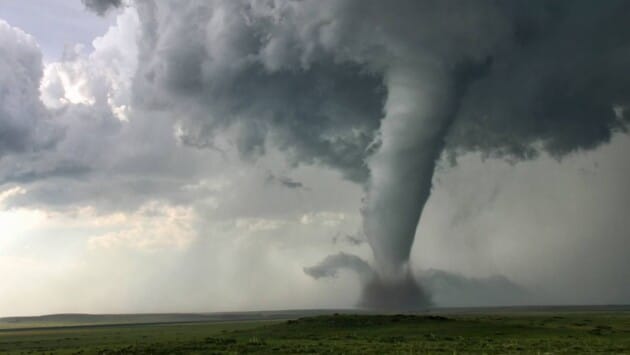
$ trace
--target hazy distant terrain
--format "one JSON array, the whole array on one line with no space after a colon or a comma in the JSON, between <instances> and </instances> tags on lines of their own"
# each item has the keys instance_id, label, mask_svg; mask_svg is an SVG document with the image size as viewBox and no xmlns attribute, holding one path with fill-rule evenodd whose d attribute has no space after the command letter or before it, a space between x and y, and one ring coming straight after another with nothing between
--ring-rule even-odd
<instances>
[{"instance_id":1,"label":"hazy distant terrain","mask_svg":"<svg viewBox=\"0 0 630 355\"><path fill-rule=\"evenodd\" d=\"M10 317L0 318L0 332L7 330L33 328L80 327L94 327L112 325L144 325L151 324L219 322L254 321L259 321L283 319L292 319L300 317L328 314L335 312L341 312L345 310L282 310L276 311L230 312L206 313L171 313L149 314L111 314L107 315L89 314L59 314L25 317Z\"/></svg>"}]
</instances>

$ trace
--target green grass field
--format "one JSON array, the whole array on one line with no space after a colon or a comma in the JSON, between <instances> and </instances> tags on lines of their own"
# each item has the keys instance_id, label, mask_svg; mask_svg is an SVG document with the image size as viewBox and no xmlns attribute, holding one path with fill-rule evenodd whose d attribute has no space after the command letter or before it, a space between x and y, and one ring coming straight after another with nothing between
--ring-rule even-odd
<instances>
[{"instance_id":1,"label":"green grass field","mask_svg":"<svg viewBox=\"0 0 630 355\"><path fill-rule=\"evenodd\" d=\"M341 314L307 317L294 320L273 320L230 322L202 322L179 324L128 324L42 328L0 329L0 353L107 354L183 354L187 353L208 354L260 353L271 354L284 353L373 354L394 353L399 354L432 353L461 354L472 353L501 354L520 353L543 354L575 354L579 353L630 354L630 311L611 312L539 312L449 313L429 315L361 315Z\"/></svg>"}]
</instances>

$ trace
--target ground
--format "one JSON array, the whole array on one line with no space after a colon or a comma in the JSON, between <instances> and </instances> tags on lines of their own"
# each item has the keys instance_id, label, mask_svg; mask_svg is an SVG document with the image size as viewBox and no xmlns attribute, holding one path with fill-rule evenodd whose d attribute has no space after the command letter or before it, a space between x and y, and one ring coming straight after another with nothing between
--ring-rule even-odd
<instances>
[{"instance_id":1,"label":"ground","mask_svg":"<svg viewBox=\"0 0 630 355\"><path fill-rule=\"evenodd\" d=\"M3 322L0 318L0 353L107 354L182 354L186 353L209 354L259 353L268 354L288 353L355 354L414 353L447 354L485 353L574 354L581 353L630 354L630 310L580 310L474 311L460 312L456 311L423 313L414 315L330 314L282 320L271 317L253 317L249 320L233 321L198 319L181 323L157 322L143 324L132 323L133 317L128 315L126 324L110 325L99 323L72 326L59 321L56 326L46 322L44 329L33 319L29 323Z\"/></svg>"}]
</instances>

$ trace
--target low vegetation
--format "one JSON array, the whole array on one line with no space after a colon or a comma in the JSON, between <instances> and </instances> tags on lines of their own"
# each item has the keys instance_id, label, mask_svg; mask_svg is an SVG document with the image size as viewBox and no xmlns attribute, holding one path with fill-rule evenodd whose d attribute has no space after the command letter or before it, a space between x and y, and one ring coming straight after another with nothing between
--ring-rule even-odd
<instances>
[{"instance_id":1,"label":"low vegetation","mask_svg":"<svg viewBox=\"0 0 630 355\"><path fill-rule=\"evenodd\" d=\"M153 325L134 325L33 329L0 329L0 353L107 354L224 354L247 353L276 354L281 353L341 354L428 353L464 354L468 353L505 354L515 353L550 354L603 353L630 354L630 312L604 313L523 313L512 313L447 315L367 315L338 314L279 321L225 322Z\"/></svg>"}]
</instances>

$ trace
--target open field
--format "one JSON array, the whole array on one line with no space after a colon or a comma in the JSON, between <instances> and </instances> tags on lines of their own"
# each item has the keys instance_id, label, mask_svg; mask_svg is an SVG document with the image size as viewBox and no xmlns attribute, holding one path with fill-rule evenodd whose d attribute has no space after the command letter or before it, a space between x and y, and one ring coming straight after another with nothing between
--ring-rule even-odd
<instances>
[{"instance_id":1,"label":"open field","mask_svg":"<svg viewBox=\"0 0 630 355\"><path fill-rule=\"evenodd\" d=\"M314 310L259 311L245 312L188 313L135 314L109 314L103 315L81 314L56 314L40 316L22 317L10 317L0 318L0 331L11 329L62 327L126 325L159 325L177 323L201 323L224 322L260 321L277 320L284 320L310 316L331 314L340 310Z\"/></svg>"},{"instance_id":2,"label":"open field","mask_svg":"<svg viewBox=\"0 0 630 355\"><path fill-rule=\"evenodd\" d=\"M447 310L411 315L342 314L312 315L296 319L280 320L281 316L295 315L300 312L237 313L242 320L221 319L215 314L213 320L188 319L180 320L186 315L137 315L135 321L132 315L126 316L128 323L108 325L98 321L100 316L92 316L93 325L51 327L49 323L36 324L38 319L29 318L31 328L5 328L0 330L0 353L108 354L235 353L353 353L361 354L404 353L512 353L553 354L600 353L630 354L630 309L622 307L614 309L593 309L583 308L555 310L551 308L532 309ZM186 323L160 323L155 320L167 321L169 316L173 322L182 321ZM65 316L56 316L55 322L62 322ZM212 315L196 315L201 318Z\"/></svg>"}]
</instances>

